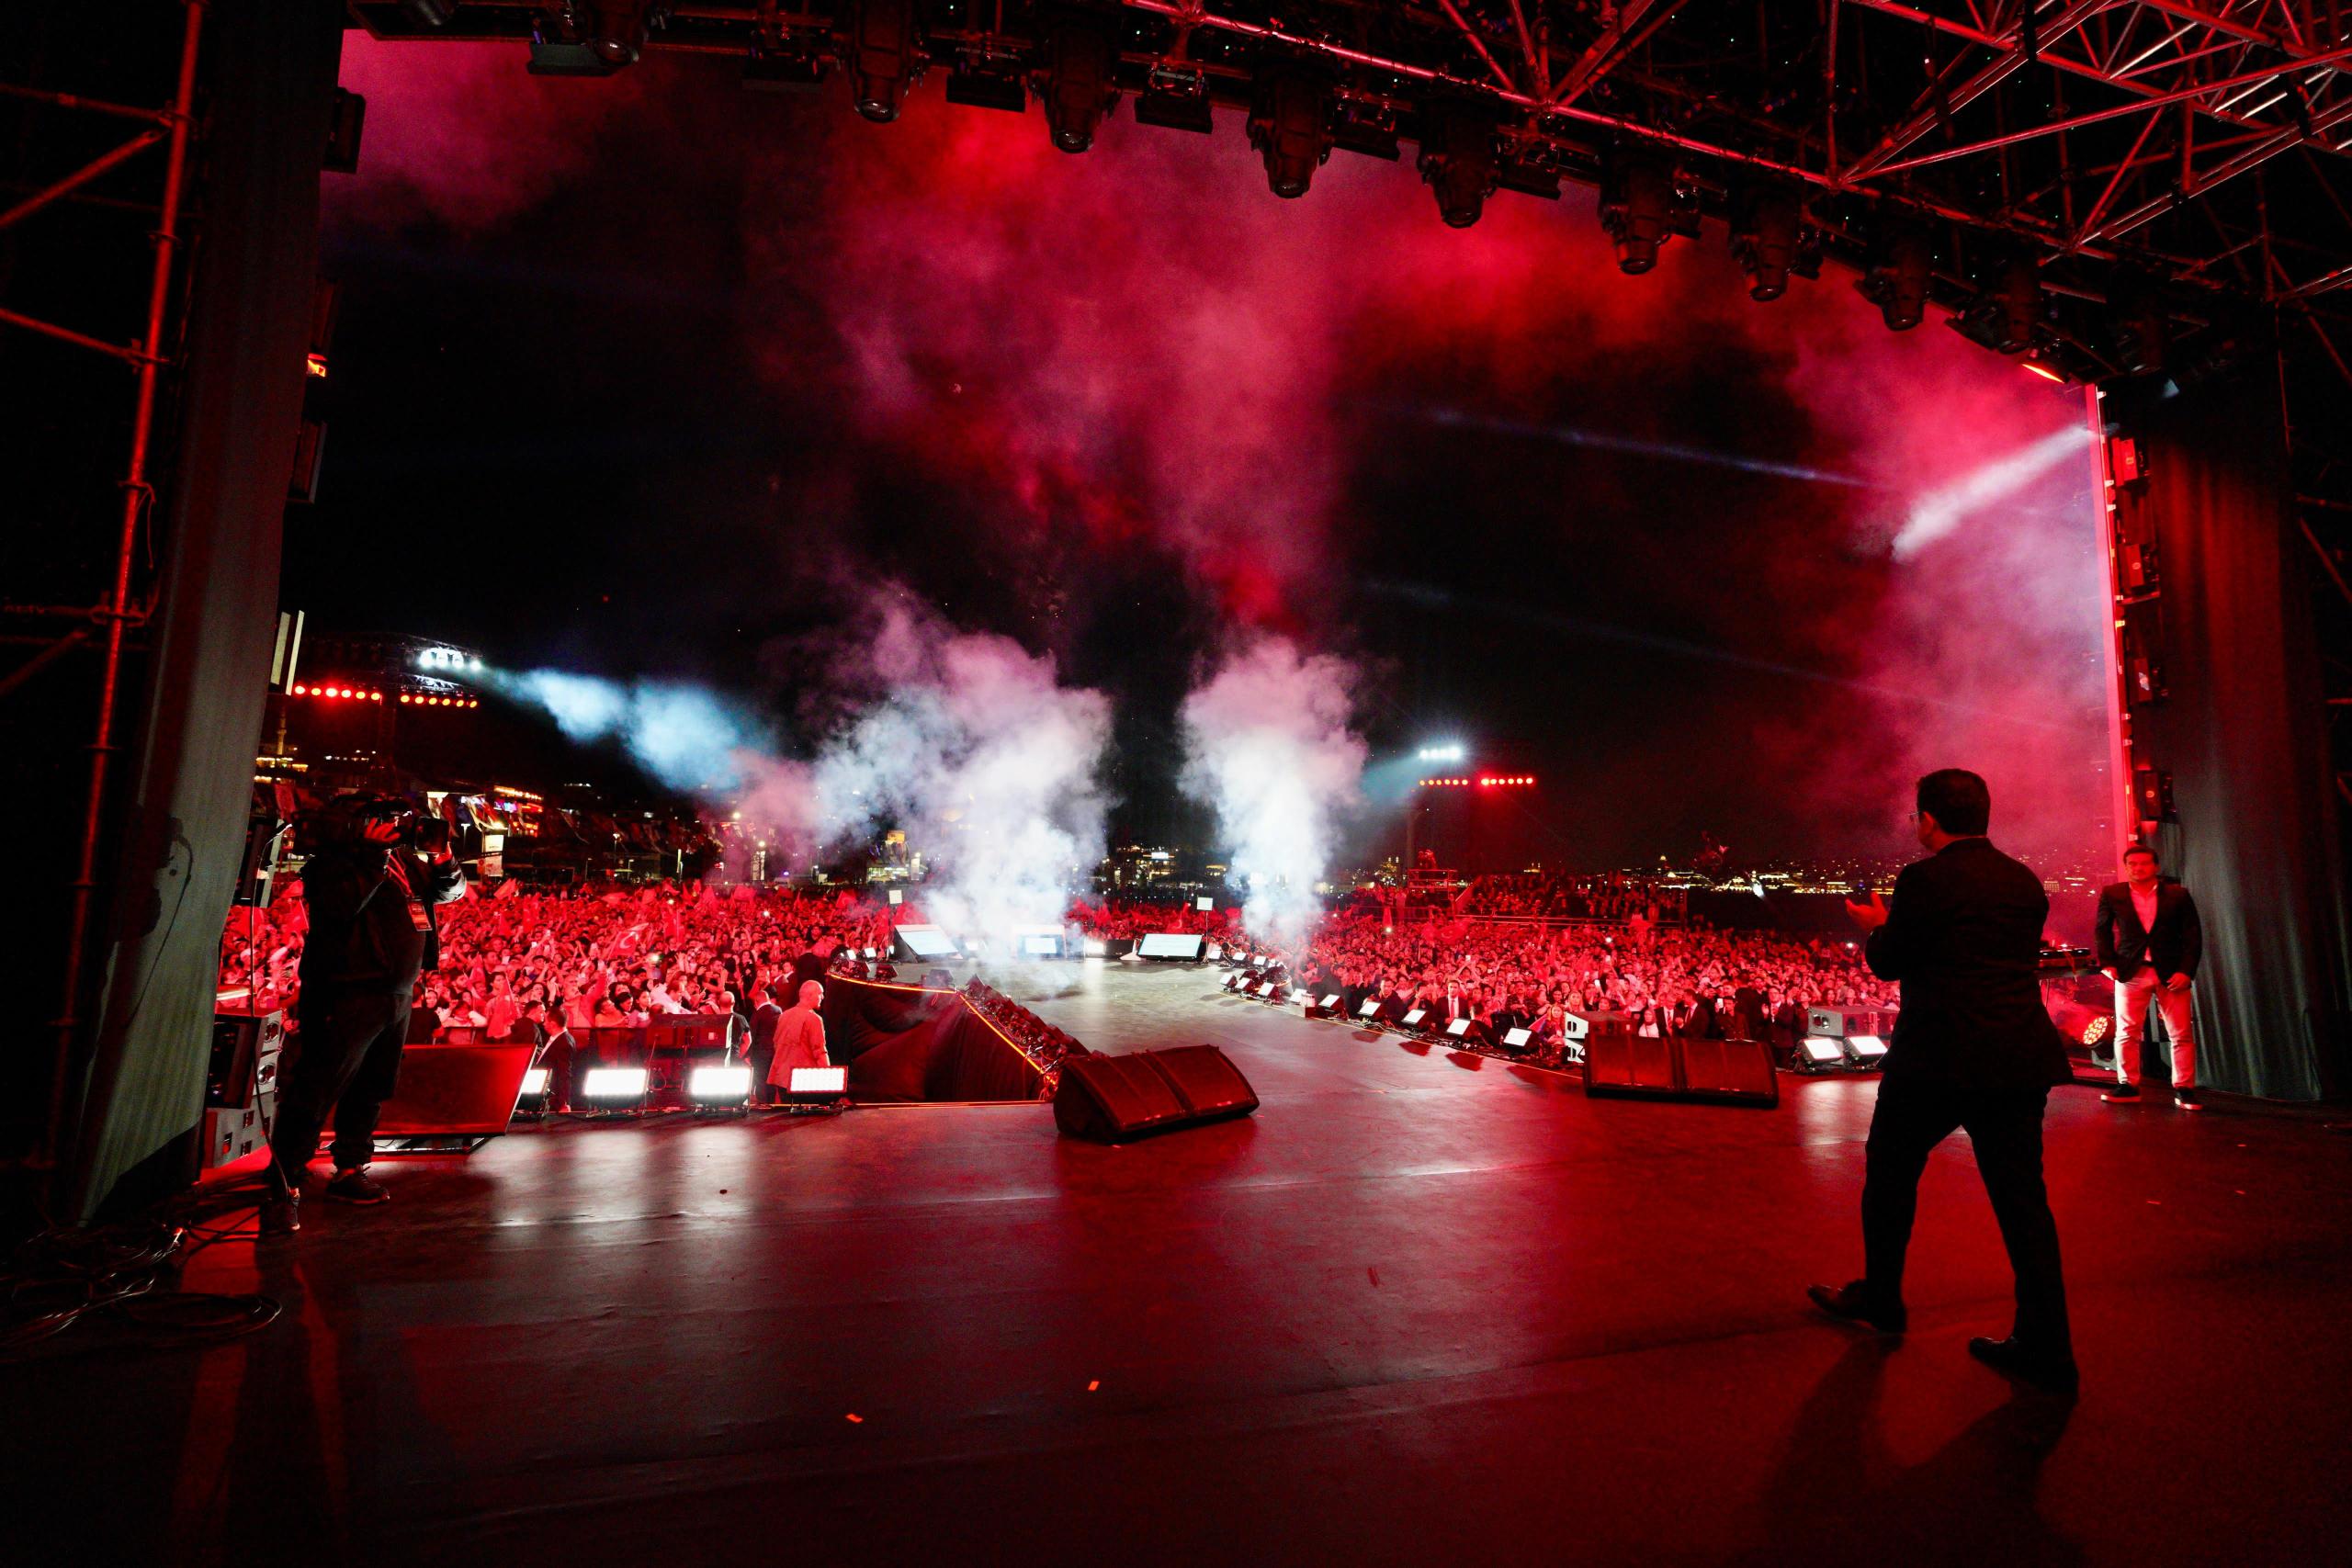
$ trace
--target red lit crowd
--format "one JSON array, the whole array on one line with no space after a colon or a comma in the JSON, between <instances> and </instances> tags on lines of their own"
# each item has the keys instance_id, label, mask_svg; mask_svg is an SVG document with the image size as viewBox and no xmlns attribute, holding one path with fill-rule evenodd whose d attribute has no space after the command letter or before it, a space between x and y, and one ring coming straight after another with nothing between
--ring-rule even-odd
<instances>
[{"instance_id":1,"label":"red lit crowd","mask_svg":"<svg viewBox=\"0 0 2352 1568\"><path fill-rule=\"evenodd\" d=\"M415 1004L445 1028L480 1028L492 1039L569 1030L642 1024L659 1015L750 1012L753 988L815 972L842 949L887 948L891 919L887 908L845 892L828 896L741 888L727 892L662 884L640 888L537 893L472 894L440 911L441 960L438 969L424 976ZM297 888L266 909L233 908L224 935L220 978L224 998L275 1009L293 1001L307 918Z\"/></svg>"},{"instance_id":2,"label":"red lit crowd","mask_svg":"<svg viewBox=\"0 0 2352 1568\"><path fill-rule=\"evenodd\" d=\"M1539 1048L1563 1038L1568 1014L1623 1013L1637 1032L1727 1038L1766 1038L1792 1048L1812 1006L1891 1010L1897 988L1870 975L1855 944L1833 939L1650 925L1642 915L1621 926L1537 927L1464 919L1433 925L1391 927L1375 916L1354 914L1325 922L1295 961L1294 983L1317 995L1340 994L1350 1015L1375 998L1385 1017L1398 1017L1419 1006L1442 1020L1468 1017L1493 1040L1523 1026Z\"/></svg>"},{"instance_id":3,"label":"red lit crowd","mask_svg":"<svg viewBox=\"0 0 2352 1568\"><path fill-rule=\"evenodd\" d=\"M1292 965L1295 983L1318 993L1342 992L1351 1013L1369 998L1395 1015L1421 1005L1448 1019L1468 1015L1493 1036L1525 1026L1540 1044L1561 1037L1567 1013L1625 1012L1639 1031L1719 1036L1762 1028L1792 1044L1810 1006L1892 1009L1895 988L1869 976L1855 947L1841 941L1652 924L1645 903L1621 923L1555 927L1464 918L1391 926L1377 903L1361 902L1325 920ZM820 972L841 955L888 950L893 910L861 895L664 885L532 894L508 883L491 897L473 893L441 911L442 964L422 980L416 1004L440 1029L480 1028L487 1038L547 1037L560 1031L641 1024L662 1015L751 1012L755 987L773 986L788 1003L787 980ZM220 948L223 1004L278 1008L293 1000L307 921L297 886L266 909L233 909ZM1068 920L1083 934L1118 940L1159 931L1196 931L1260 952L1275 952L1240 931L1236 911L1142 903L1074 901ZM1022 1039L1057 1057L1068 1039L1007 1000L1001 1010ZM921 920L911 904L895 911L899 924Z\"/></svg>"},{"instance_id":4,"label":"red lit crowd","mask_svg":"<svg viewBox=\"0 0 2352 1568\"><path fill-rule=\"evenodd\" d=\"M1453 907L1456 913L1470 916L1625 920L1638 918L1656 923L1679 912L1679 894L1651 879L1620 873L1584 874L1523 872L1478 876Z\"/></svg>"}]
</instances>

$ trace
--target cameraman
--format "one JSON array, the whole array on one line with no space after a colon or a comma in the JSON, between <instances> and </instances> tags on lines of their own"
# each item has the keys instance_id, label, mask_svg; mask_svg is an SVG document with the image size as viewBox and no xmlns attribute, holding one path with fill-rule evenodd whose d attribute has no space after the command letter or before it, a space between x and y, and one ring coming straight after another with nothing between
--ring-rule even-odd
<instances>
[{"instance_id":1,"label":"cameraman","mask_svg":"<svg viewBox=\"0 0 2352 1568\"><path fill-rule=\"evenodd\" d=\"M265 1235L288 1235L300 1228L300 1176L314 1154L331 1104L334 1108L334 1175L324 1190L334 1200L360 1203L385 1202L390 1194L367 1174L378 1113L394 1089L416 979L438 959L435 907L463 897L464 879L449 848L446 824L417 817L405 800L378 798L340 801L320 818L321 844L301 873L311 928L300 966L298 998L299 1050L280 1091L261 1228Z\"/></svg>"}]
</instances>

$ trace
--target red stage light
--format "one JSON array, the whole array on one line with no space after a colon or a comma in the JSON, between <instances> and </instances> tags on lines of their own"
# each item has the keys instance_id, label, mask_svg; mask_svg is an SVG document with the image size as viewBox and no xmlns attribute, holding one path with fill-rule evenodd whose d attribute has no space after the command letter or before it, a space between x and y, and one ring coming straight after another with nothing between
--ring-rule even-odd
<instances>
[{"instance_id":1,"label":"red stage light","mask_svg":"<svg viewBox=\"0 0 2352 1568\"><path fill-rule=\"evenodd\" d=\"M368 694L369 700L379 703L382 699L382 694L379 691L370 691Z\"/></svg>"},{"instance_id":2,"label":"red stage light","mask_svg":"<svg viewBox=\"0 0 2352 1568\"><path fill-rule=\"evenodd\" d=\"M303 684L296 684L291 687L291 694L297 695L305 694L306 689Z\"/></svg>"},{"instance_id":3,"label":"red stage light","mask_svg":"<svg viewBox=\"0 0 2352 1568\"><path fill-rule=\"evenodd\" d=\"M2025 369L2030 373L2062 386L2065 384L2067 378L2064 372L2038 360L2030 358L2022 362Z\"/></svg>"}]
</instances>

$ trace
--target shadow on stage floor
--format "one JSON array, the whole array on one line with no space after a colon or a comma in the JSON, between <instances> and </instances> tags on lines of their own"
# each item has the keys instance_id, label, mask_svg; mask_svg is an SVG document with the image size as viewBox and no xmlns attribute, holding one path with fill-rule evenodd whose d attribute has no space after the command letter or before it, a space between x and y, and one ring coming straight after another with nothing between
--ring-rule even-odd
<instances>
[{"instance_id":1,"label":"shadow on stage floor","mask_svg":"<svg viewBox=\"0 0 2352 1568\"><path fill-rule=\"evenodd\" d=\"M388 1166L389 1208L314 1212L292 1244L219 1243L194 1262L191 1288L265 1291L286 1307L267 1331L209 1349L49 1355L7 1367L0 1465L19 1561L277 1562L2048 1562L2332 1560L2352 1526L2339 1470L2349 1439L2352 1145L2307 1121L2105 1106L2085 1089L2054 1100L2049 1145L2086 1389L2072 1413L2014 1390L1964 1356L1966 1337L2006 1327L2007 1273L1963 1141L1939 1152L1923 1190L1909 1337L1890 1348L1808 1315L1802 1286L1850 1274L1869 1080L1792 1080L1776 1112L1584 1099L1569 1079L1230 1003L1196 972L1091 965L1037 978L1040 1011L1100 1049L1211 1041L1226 1047L1263 1097L1257 1117L1118 1149L1060 1141L1044 1106L866 1109L836 1119L553 1126L496 1139L473 1156Z\"/></svg>"}]
</instances>

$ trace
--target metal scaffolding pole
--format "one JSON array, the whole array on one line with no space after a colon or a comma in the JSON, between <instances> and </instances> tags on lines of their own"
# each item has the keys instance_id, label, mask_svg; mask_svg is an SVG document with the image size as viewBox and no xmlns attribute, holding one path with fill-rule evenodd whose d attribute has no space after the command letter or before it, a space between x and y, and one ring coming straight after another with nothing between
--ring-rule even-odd
<instances>
[{"instance_id":1,"label":"metal scaffolding pole","mask_svg":"<svg viewBox=\"0 0 2352 1568\"><path fill-rule=\"evenodd\" d=\"M164 117L168 130L164 186L153 247L145 329L136 347L137 383L112 584L93 617L104 625L97 699L75 874L69 886L68 926L61 978L61 1006L54 1025L47 1113L34 1158L45 1196L55 1179L74 1045L82 1032L85 978L95 943L96 891L122 681L124 649L129 624L141 617L131 600L141 525L154 500L148 472L175 264L180 249L179 227L195 99L198 49L207 0L187 0L174 102Z\"/></svg>"}]
</instances>

